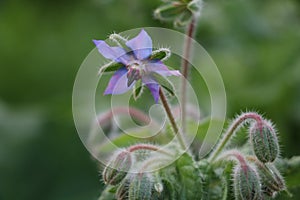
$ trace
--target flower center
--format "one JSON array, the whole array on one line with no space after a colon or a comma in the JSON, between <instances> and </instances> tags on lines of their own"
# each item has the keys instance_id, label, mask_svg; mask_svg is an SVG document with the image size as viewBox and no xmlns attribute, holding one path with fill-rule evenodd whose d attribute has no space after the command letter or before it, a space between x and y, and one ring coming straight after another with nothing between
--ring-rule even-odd
<instances>
[{"instance_id":1,"label":"flower center","mask_svg":"<svg viewBox=\"0 0 300 200\"><path fill-rule=\"evenodd\" d=\"M127 74L128 82L127 80L127 84L128 88L134 81L141 79L143 75L145 72L145 67L144 63L138 60L135 60L131 62L126 66L128 70Z\"/></svg>"}]
</instances>

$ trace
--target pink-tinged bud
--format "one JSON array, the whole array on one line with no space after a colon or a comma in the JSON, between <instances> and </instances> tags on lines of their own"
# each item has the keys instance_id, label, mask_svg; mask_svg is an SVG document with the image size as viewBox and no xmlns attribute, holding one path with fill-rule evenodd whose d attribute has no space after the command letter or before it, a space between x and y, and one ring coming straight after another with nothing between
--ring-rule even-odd
<instances>
[{"instance_id":1,"label":"pink-tinged bud","mask_svg":"<svg viewBox=\"0 0 300 200\"><path fill-rule=\"evenodd\" d=\"M266 122L268 121L264 121L261 123L254 123L250 129L250 138L254 152L257 158L263 163L272 162L278 157L279 152L279 148L278 139L275 131L271 124L272 123Z\"/></svg>"},{"instance_id":2,"label":"pink-tinged bud","mask_svg":"<svg viewBox=\"0 0 300 200\"><path fill-rule=\"evenodd\" d=\"M235 199L238 200L260 200L262 195L261 192L261 185L259 177L255 169L248 165L240 165L240 164L235 167L234 173L234 177L233 182L234 180L234 185Z\"/></svg>"},{"instance_id":3,"label":"pink-tinged bud","mask_svg":"<svg viewBox=\"0 0 300 200\"><path fill-rule=\"evenodd\" d=\"M122 181L125 177L130 169L132 164L132 156L130 152L125 150L124 151L118 152L118 154L111 159L111 160L105 168L103 172L103 178L106 184L115 185L116 185Z\"/></svg>"}]
</instances>

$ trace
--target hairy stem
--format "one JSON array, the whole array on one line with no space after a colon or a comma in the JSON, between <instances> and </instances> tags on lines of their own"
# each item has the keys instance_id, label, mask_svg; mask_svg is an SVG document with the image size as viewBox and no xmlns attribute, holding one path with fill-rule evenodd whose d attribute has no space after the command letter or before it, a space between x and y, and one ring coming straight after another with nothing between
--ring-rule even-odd
<instances>
[{"instance_id":1,"label":"hairy stem","mask_svg":"<svg viewBox=\"0 0 300 200\"><path fill-rule=\"evenodd\" d=\"M193 18L189 25L188 26L186 33L187 36L185 41L183 53L184 57L182 59L181 69L182 75L181 95L182 115L182 130L185 134L186 126L186 111L187 95L186 91L187 85L187 80L189 72L189 64L188 59L190 58L191 54L191 47L192 39L194 35L195 31L195 26L196 22L194 16Z\"/></svg>"},{"instance_id":2,"label":"hairy stem","mask_svg":"<svg viewBox=\"0 0 300 200\"><path fill-rule=\"evenodd\" d=\"M239 152L235 150L230 150L232 151L229 151L224 154L223 153L220 159L220 160L229 158L231 157L235 159L242 167L246 167L247 165L246 158Z\"/></svg>"},{"instance_id":3,"label":"hairy stem","mask_svg":"<svg viewBox=\"0 0 300 200\"><path fill-rule=\"evenodd\" d=\"M167 100L161 88L160 87L159 92L160 98L164 108L168 117L174 132L174 133L178 140L183 150L187 149L186 148L186 145L184 141L184 139L180 131L179 130L174 118L173 114L172 113Z\"/></svg>"},{"instance_id":4,"label":"hairy stem","mask_svg":"<svg viewBox=\"0 0 300 200\"><path fill-rule=\"evenodd\" d=\"M161 167L159 166L164 164L164 162L166 162L170 161L170 160L159 158L155 157L157 158L153 158L145 161L139 170L139 174L145 173L146 171L147 170L152 167Z\"/></svg>"},{"instance_id":5,"label":"hairy stem","mask_svg":"<svg viewBox=\"0 0 300 200\"><path fill-rule=\"evenodd\" d=\"M216 147L211 154L209 158L210 161L213 162L225 146L228 142L229 140L234 134L241 126L242 125L249 120L253 120L257 122L260 126L263 122L263 120L261 116L256 113L252 112L248 112L250 113L244 113L235 119L231 125L229 127L225 133L224 136L221 141Z\"/></svg>"},{"instance_id":6,"label":"hairy stem","mask_svg":"<svg viewBox=\"0 0 300 200\"><path fill-rule=\"evenodd\" d=\"M129 149L126 149L130 152L133 152L139 150L144 150L155 151L161 153L170 157L174 156L172 154L168 152L163 150L157 146L149 144L136 144L138 145L134 145L127 148Z\"/></svg>"}]
</instances>

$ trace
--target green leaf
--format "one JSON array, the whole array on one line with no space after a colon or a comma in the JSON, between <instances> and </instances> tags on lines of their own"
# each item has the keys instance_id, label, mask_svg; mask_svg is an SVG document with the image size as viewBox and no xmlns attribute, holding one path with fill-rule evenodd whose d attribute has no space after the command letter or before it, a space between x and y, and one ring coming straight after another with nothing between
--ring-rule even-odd
<instances>
[{"instance_id":1,"label":"green leaf","mask_svg":"<svg viewBox=\"0 0 300 200\"><path fill-rule=\"evenodd\" d=\"M175 165L170 165L170 166L161 170L160 174L163 184L164 188L163 193L164 200L169 200L180 199L179 196L179 195L181 191L181 185L178 179L178 174Z\"/></svg>"},{"instance_id":2,"label":"green leaf","mask_svg":"<svg viewBox=\"0 0 300 200\"><path fill-rule=\"evenodd\" d=\"M186 200L193 199L201 199L202 195L202 183L199 171L198 170L194 161L191 156L185 153L177 160L177 167L181 181L182 186L182 190L181 194L183 199L188 199Z\"/></svg>"},{"instance_id":3,"label":"green leaf","mask_svg":"<svg viewBox=\"0 0 300 200\"><path fill-rule=\"evenodd\" d=\"M294 156L293 158L287 159L288 158L278 160L275 164L279 169L282 173L286 180L287 187L288 189L294 187L300 187L300 156Z\"/></svg>"},{"instance_id":4,"label":"green leaf","mask_svg":"<svg viewBox=\"0 0 300 200\"><path fill-rule=\"evenodd\" d=\"M173 96L174 96L175 92L174 94L175 89L172 83L166 78L157 73L153 72L152 75L155 80L165 89Z\"/></svg>"},{"instance_id":5,"label":"green leaf","mask_svg":"<svg viewBox=\"0 0 300 200\"><path fill-rule=\"evenodd\" d=\"M116 71L122 67L125 66L121 63L111 62L101 67L99 71L99 75L100 73L111 72Z\"/></svg>"}]
</instances>

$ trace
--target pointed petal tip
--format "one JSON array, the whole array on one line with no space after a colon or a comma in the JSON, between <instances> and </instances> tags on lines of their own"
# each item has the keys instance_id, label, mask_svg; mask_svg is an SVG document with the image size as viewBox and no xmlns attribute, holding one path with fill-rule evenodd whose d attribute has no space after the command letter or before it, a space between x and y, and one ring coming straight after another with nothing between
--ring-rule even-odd
<instances>
[{"instance_id":1,"label":"pointed petal tip","mask_svg":"<svg viewBox=\"0 0 300 200\"><path fill-rule=\"evenodd\" d=\"M107 87L103 94L104 96L107 95L112 94L112 90L111 92Z\"/></svg>"},{"instance_id":2,"label":"pointed petal tip","mask_svg":"<svg viewBox=\"0 0 300 200\"><path fill-rule=\"evenodd\" d=\"M144 29L141 29L141 30L137 36L126 42L126 46L128 46L134 53L137 59L142 60L148 58L150 55L151 57L152 49L152 39Z\"/></svg>"},{"instance_id":3,"label":"pointed petal tip","mask_svg":"<svg viewBox=\"0 0 300 200\"><path fill-rule=\"evenodd\" d=\"M95 45L97 46L104 41L100 40L96 40L94 39L92 40Z\"/></svg>"},{"instance_id":4,"label":"pointed petal tip","mask_svg":"<svg viewBox=\"0 0 300 200\"><path fill-rule=\"evenodd\" d=\"M181 76L182 75L180 71L178 70L172 70L170 71L174 74L173 75L177 76Z\"/></svg>"}]
</instances>

